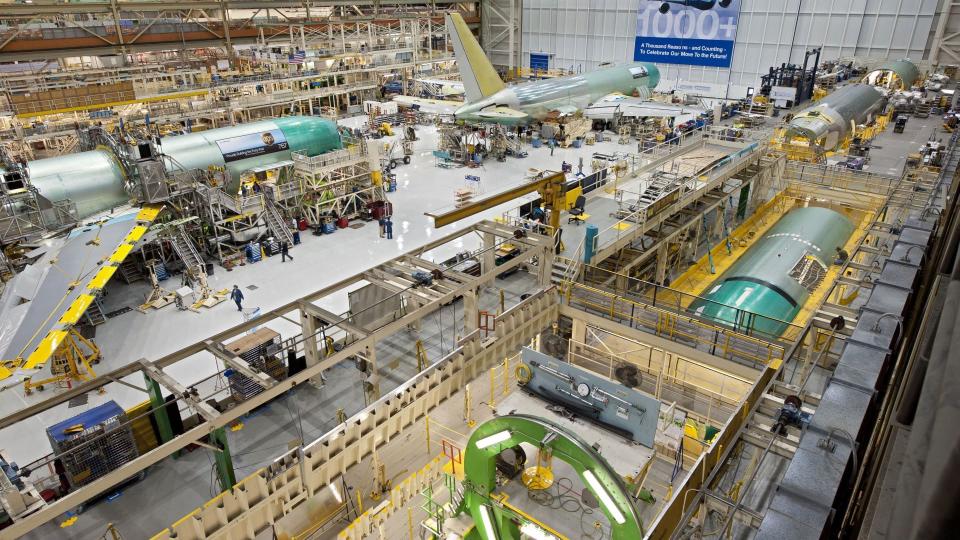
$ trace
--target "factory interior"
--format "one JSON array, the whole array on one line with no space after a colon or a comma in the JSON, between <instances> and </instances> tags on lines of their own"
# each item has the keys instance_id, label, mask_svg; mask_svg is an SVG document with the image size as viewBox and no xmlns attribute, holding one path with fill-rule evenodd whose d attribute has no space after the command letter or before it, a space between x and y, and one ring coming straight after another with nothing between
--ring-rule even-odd
<instances>
[{"instance_id":1,"label":"factory interior","mask_svg":"<svg viewBox=\"0 0 960 540\"><path fill-rule=\"evenodd\" d=\"M689 540L940 539L956 535L960 441L960 249L960 130L960 3L949 0L475 0L0 0L0 539L131 540Z\"/></svg>"}]
</instances>

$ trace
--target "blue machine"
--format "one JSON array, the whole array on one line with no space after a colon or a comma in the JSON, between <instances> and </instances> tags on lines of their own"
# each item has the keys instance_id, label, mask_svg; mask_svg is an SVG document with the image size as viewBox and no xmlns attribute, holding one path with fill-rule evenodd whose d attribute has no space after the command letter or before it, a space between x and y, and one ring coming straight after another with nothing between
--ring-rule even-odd
<instances>
[{"instance_id":1,"label":"blue machine","mask_svg":"<svg viewBox=\"0 0 960 540\"><path fill-rule=\"evenodd\" d=\"M660 408L660 401L642 392L605 378L529 348L523 348L521 355L522 361L529 371L529 378L524 386L526 390L580 417L588 419L639 444L652 448L654 444Z\"/></svg>"}]
</instances>

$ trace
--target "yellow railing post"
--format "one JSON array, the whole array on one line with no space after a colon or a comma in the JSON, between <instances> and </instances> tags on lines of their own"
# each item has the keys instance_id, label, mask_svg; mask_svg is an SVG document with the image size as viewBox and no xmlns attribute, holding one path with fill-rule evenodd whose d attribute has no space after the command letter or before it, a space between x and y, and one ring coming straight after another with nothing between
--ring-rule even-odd
<instances>
[{"instance_id":1,"label":"yellow railing post","mask_svg":"<svg viewBox=\"0 0 960 540\"><path fill-rule=\"evenodd\" d=\"M509 390L509 381L510 377L509 364L509 357L505 357L503 365L504 372L503 389L502 395L506 395Z\"/></svg>"},{"instance_id":2,"label":"yellow railing post","mask_svg":"<svg viewBox=\"0 0 960 540\"><path fill-rule=\"evenodd\" d=\"M425 418L426 443L427 451L428 456L431 454L430 433L430 419L429 415L426 415Z\"/></svg>"},{"instance_id":3,"label":"yellow railing post","mask_svg":"<svg viewBox=\"0 0 960 540\"><path fill-rule=\"evenodd\" d=\"M491 409L495 407L495 386L496 388L495 379L495 367L491 367L489 371L489 382L490 386L489 389L489 405Z\"/></svg>"}]
</instances>

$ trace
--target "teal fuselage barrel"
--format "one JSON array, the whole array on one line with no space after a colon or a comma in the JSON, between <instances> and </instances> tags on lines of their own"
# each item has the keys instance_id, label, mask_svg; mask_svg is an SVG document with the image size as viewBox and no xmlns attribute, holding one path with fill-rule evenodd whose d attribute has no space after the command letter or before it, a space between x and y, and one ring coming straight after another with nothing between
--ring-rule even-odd
<instances>
[{"instance_id":1,"label":"teal fuselage barrel","mask_svg":"<svg viewBox=\"0 0 960 540\"><path fill-rule=\"evenodd\" d=\"M240 178L243 172L253 168L266 166L291 159L291 152L298 152L311 156L342 148L341 140L336 124L330 120L314 117L293 116L255 122L182 135L161 138L161 150L166 157L165 164L168 171L183 169L205 169L211 165L225 167L230 176L228 185L224 188L230 193L236 193L239 189Z\"/></svg>"},{"instance_id":2,"label":"teal fuselage barrel","mask_svg":"<svg viewBox=\"0 0 960 540\"><path fill-rule=\"evenodd\" d=\"M796 316L811 294L810 290L790 274L805 257L815 258L826 270L836 261L836 248L844 246L855 228L851 221L837 211L820 207L806 207L792 210L785 215L741 256L689 309L701 317L744 332L772 337L780 336Z\"/></svg>"},{"instance_id":3,"label":"teal fuselage barrel","mask_svg":"<svg viewBox=\"0 0 960 540\"><path fill-rule=\"evenodd\" d=\"M335 121L315 117L292 116L162 138L160 148L164 156L164 164L169 172L190 169L205 169L210 166L224 166L230 175L225 189L232 194L238 192L241 173L253 168L266 166L291 159L291 151L313 156L343 147ZM41 196L53 202L70 200L76 205L78 214L82 218L128 203L130 198L125 189L126 178L115 156L108 150L98 149L92 151L31 161L28 165L31 184L36 187Z\"/></svg>"}]
</instances>

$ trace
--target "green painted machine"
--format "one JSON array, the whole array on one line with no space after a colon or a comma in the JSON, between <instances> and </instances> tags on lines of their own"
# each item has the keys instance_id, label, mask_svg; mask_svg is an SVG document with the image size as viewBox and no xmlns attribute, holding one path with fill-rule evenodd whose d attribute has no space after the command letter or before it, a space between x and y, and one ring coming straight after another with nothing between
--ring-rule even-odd
<instances>
[{"instance_id":1,"label":"green painted machine","mask_svg":"<svg viewBox=\"0 0 960 540\"><path fill-rule=\"evenodd\" d=\"M828 269L837 259L837 250L842 248L853 232L854 227L851 221L837 211L820 207L806 207L792 210L785 215L713 284L701 298L693 302L689 309L701 317L746 333L772 337L780 336L788 327L810 295L823 280Z\"/></svg>"},{"instance_id":2,"label":"green painted machine","mask_svg":"<svg viewBox=\"0 0 960 540\"><path fill-rule=\"evenodd\" d=\"M535 523L497 500L491 495L496 488L496 459L501 452L523 443L534 445L542 452L546 452L570 465L580 477L583 483L596 499L600 508L609 521L612 540L632 540L642 538L644 533L639 511L628 492L624 481L600 454L576 435L545 419L527 415L513 414L494 418L480 425L470 437L464 455L464 496L457 510L469 512L475 523L475 537L485 540L518 540L522 533L530 536L528 527L536 527Z\"/></svg>"}]
</instances>

